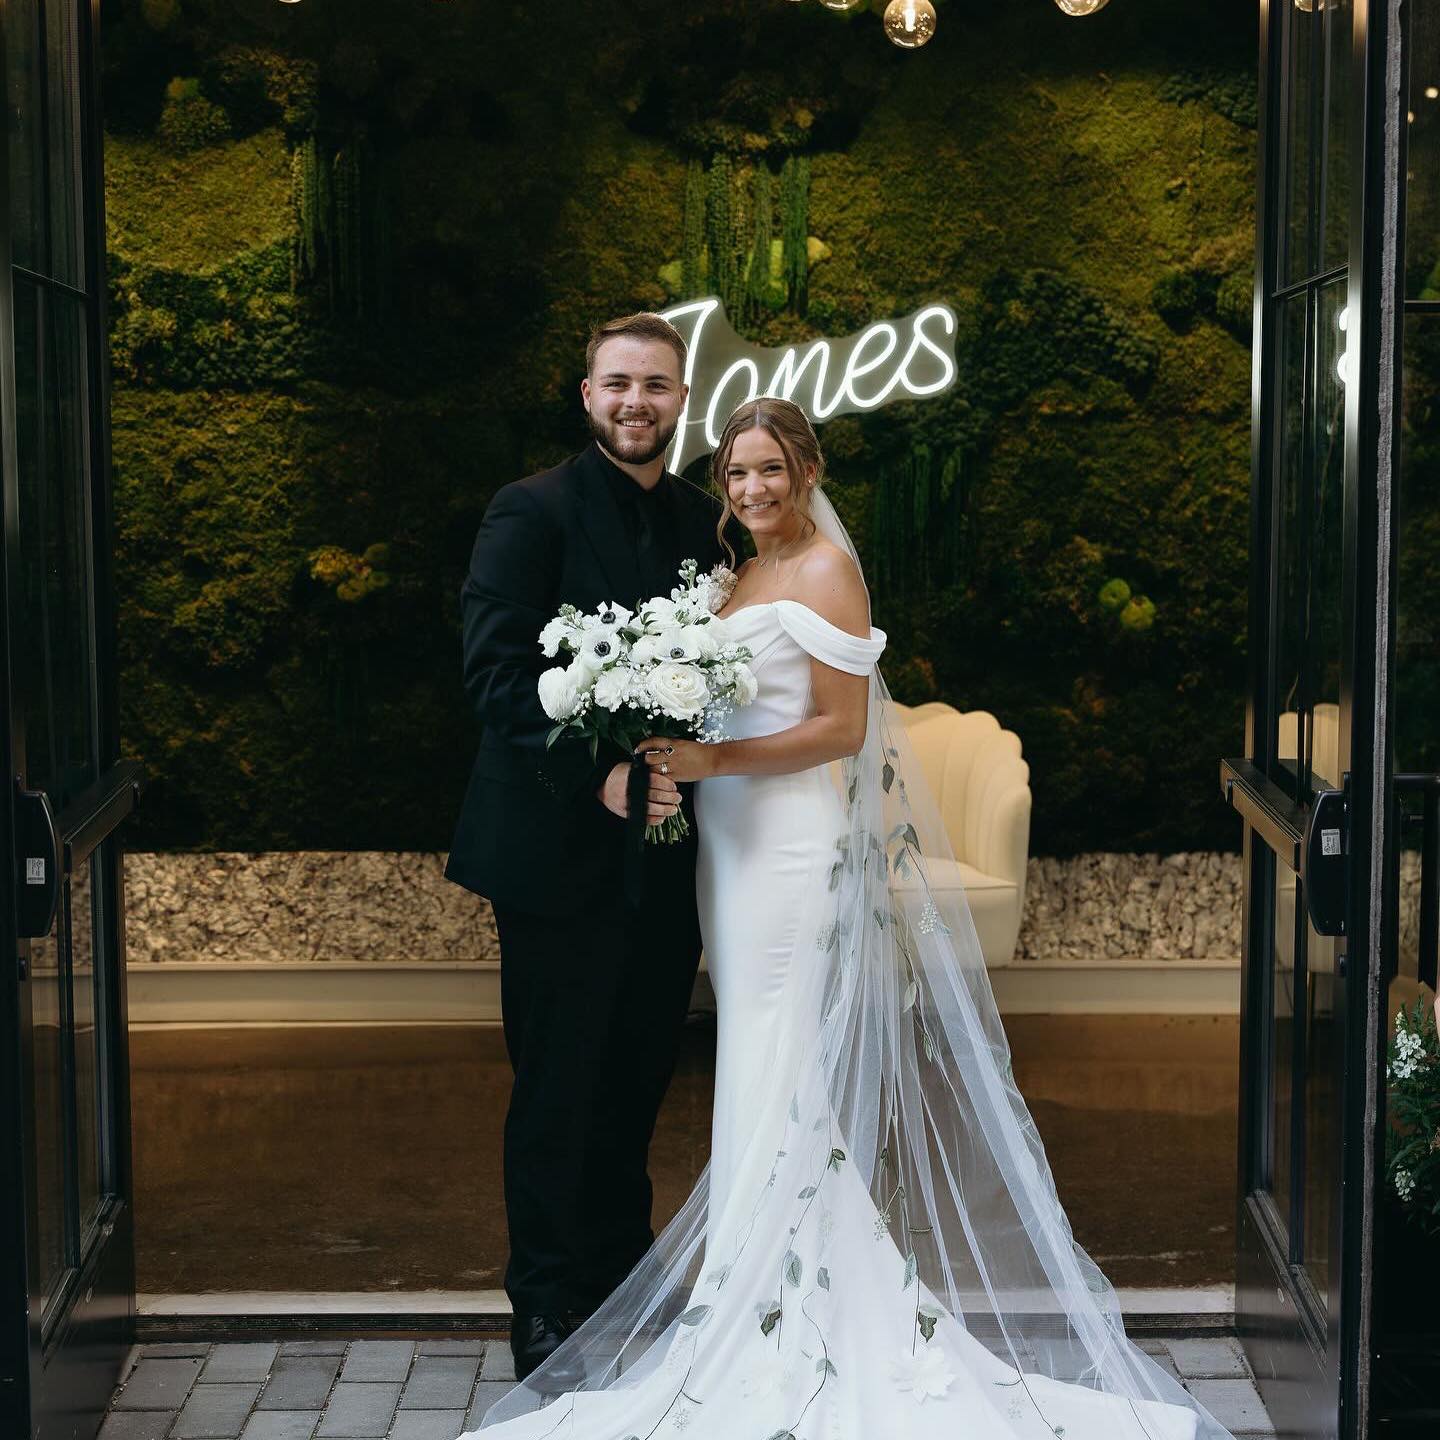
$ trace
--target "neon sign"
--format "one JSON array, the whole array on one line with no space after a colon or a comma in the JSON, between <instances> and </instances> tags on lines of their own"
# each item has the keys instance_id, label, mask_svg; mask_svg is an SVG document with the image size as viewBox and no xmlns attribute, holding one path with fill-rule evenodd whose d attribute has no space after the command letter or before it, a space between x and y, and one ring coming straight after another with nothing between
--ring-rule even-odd
<instances>
[{"instance_id":1,"label":"neon sign","mask_svg":"<svg viewBox=\"0 0 1440 1440\"><path fill-rule=\"evenodd\" d=\"M684 380L691 389L666 464L677 472L696 457L713 452L726 419L736 406L760 395L791 399L817 424L840 414L870 410L891 401L935 396L952 386L957 374L954 353L957 323L954 312L946 305L930 304L897 321L876 323L851 336L834 341L823 339L785 348L753 347L734 332L717 298L710 297L661 312L683 335L689 347Z\"/></svg>"}]
</instances>

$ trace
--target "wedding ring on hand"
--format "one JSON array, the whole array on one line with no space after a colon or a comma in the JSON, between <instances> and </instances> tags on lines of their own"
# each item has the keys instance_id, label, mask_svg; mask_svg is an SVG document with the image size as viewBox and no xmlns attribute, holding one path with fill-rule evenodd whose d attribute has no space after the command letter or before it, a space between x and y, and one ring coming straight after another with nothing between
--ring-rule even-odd
<instances>
[{"instance_id":1,"label":"wedding ring on hand","mask_svg":"<svg viewBox=\"0 0 1440 1440\"><path fill-rule=\"evenodd\" d=\"M669 767L667 762L662 761L659 767L659 770L662 775L669 775Z\"/></svg>"}]
</instances>

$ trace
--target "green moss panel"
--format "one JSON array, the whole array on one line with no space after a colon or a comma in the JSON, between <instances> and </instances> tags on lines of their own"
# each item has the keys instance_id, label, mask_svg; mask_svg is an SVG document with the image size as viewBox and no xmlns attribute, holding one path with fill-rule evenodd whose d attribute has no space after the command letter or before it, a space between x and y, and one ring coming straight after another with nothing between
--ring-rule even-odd
<instances>
[{"instance_id":1,"label":"green moss panel","mask_svg":"<svg viewBox=\"0 0 1440 1440\"><path fill-rule=\"evenodd\" d=\"M107 11L107 203L125 747L157 780L135 843L163 848L445 848L477 736L460 688L458 593L476 523L497 486L577 449L585 439L577 390L586 333L594 320L725 283L743 334L770 346L847 332L940 298L960 316L954 391L823 426L836 503L866 555L896 695L991 710L1020 734L1033 771L1035 852L1227 848L1235 829L1214 795L1214 759L1239 743L1243 715L1256 24L1253 6L1226 0L1200 26L1181 0L1111 6L1089 22L1065 19L1048 0L943 0L937 40L914 55L887 45L874 15L743 0L691 7L641 0L628 11L561 0L536 18L357 2L336 30L321 15L152 4Z\"/></svg>"}]
</instances>

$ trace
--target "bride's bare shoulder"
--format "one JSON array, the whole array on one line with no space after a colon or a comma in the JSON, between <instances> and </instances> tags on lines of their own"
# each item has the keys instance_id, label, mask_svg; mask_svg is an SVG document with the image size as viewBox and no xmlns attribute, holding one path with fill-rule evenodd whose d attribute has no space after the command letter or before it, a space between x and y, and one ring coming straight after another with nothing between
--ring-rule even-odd
<instances>
[{"instance_id":1,"label":"bride's bare shoulder","mask_svg":"<svg viewBox=\"0 0 1440 1440\"><path fill-rule=\"evenodd\" d=\"M792 598L807 605L833 624L854 634L868 636L870 628L868 596L858 568L851 556L829 541L818 538L807 550L797 568L792 584Z\"/></svg>"}]
</instances>

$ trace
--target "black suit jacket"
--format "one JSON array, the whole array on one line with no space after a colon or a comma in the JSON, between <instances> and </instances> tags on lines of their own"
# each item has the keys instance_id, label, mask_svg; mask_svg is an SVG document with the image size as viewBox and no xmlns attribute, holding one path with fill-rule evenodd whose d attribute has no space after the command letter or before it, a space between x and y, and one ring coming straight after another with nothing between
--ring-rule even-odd
<instances>
[{"instance_id":1,"label":"black suit jacket","mask_svg":"<svg viewBox=\"0 0 1440 1440\"><path fill-rule=\"evenodd\" d=\"M537 682L542 671L562 660L543 658L538 642L540 630L566 602L588 612L610 601L632 608L642 598L635 553L602 467L607 463L595 445L548 471L502 486L488 507L474 543L468 576L461 589L464 685L483 731L445 869L447 878L497 903L537 913L571 911L602 894L621 894L624 822L603 807L595 793L624 751L604 748L592 762L588 742L567 736L547 751L544 740L554 725L538 703ZM716 535L719 501L668 472L661 483L673 487L678 545L672 568L693 557L704 571L725 558ZM651 884L693 884L694 837L688 844L646 848Z\"/></svg>"}]
</instances>

